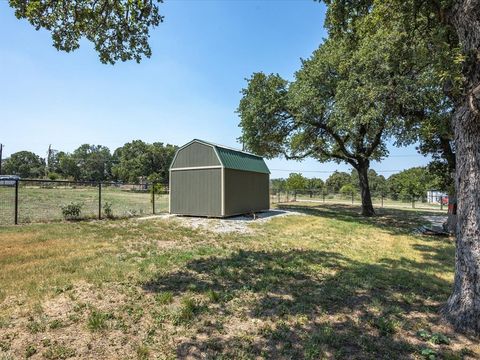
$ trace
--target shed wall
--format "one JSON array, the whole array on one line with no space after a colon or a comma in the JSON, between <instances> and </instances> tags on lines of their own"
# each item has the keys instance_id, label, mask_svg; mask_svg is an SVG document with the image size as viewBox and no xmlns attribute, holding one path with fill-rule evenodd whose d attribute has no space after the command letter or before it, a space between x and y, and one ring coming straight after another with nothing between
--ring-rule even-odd
<instances>
[{"instance_id":1,"label":"shed wall","mask_svg":"<svg viewBox=\"0 0 480 360\"><path fill-rule=\"evenodd\" d=\"M225 216L255 212L269 209L269 174L229 169L225 169Z\"/></svg>"},{"instance_id":2,"label":"shed wall","mask_svg":"<svg viewBox=\"0 0 480 360\"><path fill-rule=\"evenodd\" d=\"M174 162L171 167L172 168L197 167L202 166L221 166L220 162L212 147L199 143L195 142L178 151L176 158Z\"/></svg>"},{"instance_id":3,"label":"shed wall","mask_svg":"<svg viewBox=\"0 0 480 360\"><path fill-rule=\"evenodd\" d=\"M171 171L171 197L170 212L174 214L198 216L202 216L221 217L221 168L217 169L205 169L181 170Z\"/></svg>"}]
</instances>

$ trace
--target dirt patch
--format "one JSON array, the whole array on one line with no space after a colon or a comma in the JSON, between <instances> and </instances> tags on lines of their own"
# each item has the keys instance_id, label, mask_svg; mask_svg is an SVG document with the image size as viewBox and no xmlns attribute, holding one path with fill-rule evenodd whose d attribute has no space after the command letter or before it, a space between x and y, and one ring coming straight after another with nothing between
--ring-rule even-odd
<instances>
[{"instance_id":1,"label":"dirt patch","mask_svg":"<svg viewBox=\"0 0 480 360\"><path fill-rule=\"evenodd\" d=\"M255 233L255 229L250 225L255 224L264 223L276 218L295 215L300 216L305 215L305 214L298 212L282 210L272 210L256 214L255 219L250 215L237 216L224 219L219 219L198 217L176 216L178 215L165 214L140 218L136 220L143 221L153 219L160 219L178 221L182 226L191 227L189 228L211 231L217 233L232 233L251 234Z\"/></svg>"}]
</instances>

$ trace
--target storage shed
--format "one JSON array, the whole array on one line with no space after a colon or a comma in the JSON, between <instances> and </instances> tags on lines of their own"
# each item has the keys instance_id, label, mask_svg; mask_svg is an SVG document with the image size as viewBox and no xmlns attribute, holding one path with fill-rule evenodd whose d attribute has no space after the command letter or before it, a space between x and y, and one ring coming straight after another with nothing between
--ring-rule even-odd
<instances>
[{"instance_id":1,"label":"storage shed","mask_svg":"<svg viewBox=\"0 0 480 360\"><path fill-rule=\"evenodd\" d=\"M178 149L170 167L170 214L212 217L224 217L262 211L269 209L269 170L262 157L245 152L200 140L195 139Z\"/></svg>"}]
</instances>

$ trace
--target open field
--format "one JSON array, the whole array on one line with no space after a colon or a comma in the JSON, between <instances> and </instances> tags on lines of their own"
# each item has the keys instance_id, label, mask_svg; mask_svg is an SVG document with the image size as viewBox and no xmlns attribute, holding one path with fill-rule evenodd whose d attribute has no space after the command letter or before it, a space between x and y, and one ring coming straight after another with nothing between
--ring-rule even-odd
<instances>
[{"instance_id":1,"label":"open field","mask_svg":"<svg viewBox=\"0 0 480 360\"><path fill-rule=\"evenodd\" d=\"M63 220L61 206L73 202L80 202L84 204L82 211L82 218L94 218L98 216L98 188L89 186L45 188L29 187L19 187L19 223L55 221ZM147 192L126 191L112 187L103 187L102 192L102 204L108 202L112 204L113 216L124 217L152 214L151 194ZM8 187L0 186L0 225L14 224L14 187ZM156 212L163 212L168 211L168 195L163 195L156 194Z\"/></svg>"},{"instance_id":2,"label":"open field","mask_svg":"<svg viewBox=\"0 0 480 360\"><path fill-rule=\"evenodd\" d=\"M394 359L420 358L463 359L480 357L479 340L455 334L439 317L439 310L450 292L453 278L454 244L452 239L415 236L410 230L419 224L420 215L431 213L385 209L375 218L365 219L358 216L358 208L305 203L287 206L308 215L273 218L267 222L253 224L254 234L218 233L191 229L172 219L126 220L41 224L0 228L0 359L130 358L317 359L321 358Z\"/></svg>"},{"instance_id":3,"label":"open field","mask_svg":"<svg viewBox=\"0 0 480 360\"><path fill-rule=\"evenodd\" d=\"M372 196L372 203L375 208L379 208L383 207L401 209L412 209L412 208L431 211L442 211L446 214L448 206L446 205L441 206L439 203L431 203L419 201L414 201L414 208L411 201L394 200L389 197L384 197L383 199L379 196ZM298 194L296 198L299 201L312 202L330 204L339 204L352 205L352 201L351 196L338 194L327 194L324 199L321 194L315 194L311 197L307 194ZM293 200L294 196L290 194L287 199L287 195L282 193L280 197L273 195L271 197L271 201L277 204L279 197L281 202L288 202ZM358 206L361 205L361 198L359 194L355 194L353 204Z\"/></svg>"}]
</instances>

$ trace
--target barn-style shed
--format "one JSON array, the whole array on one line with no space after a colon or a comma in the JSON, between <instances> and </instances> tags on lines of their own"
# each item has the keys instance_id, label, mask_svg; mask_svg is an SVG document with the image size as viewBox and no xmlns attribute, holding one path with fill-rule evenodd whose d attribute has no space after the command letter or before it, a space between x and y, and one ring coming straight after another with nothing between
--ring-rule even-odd
<instances>
[{"instance_id":1,"label":"barn-style shed","mask_svg":"<svg viewBox=\"0 0 480 360\"><path fill-rule=\"evenodd\" d=\"M170 214L212 217L224 217L262 211L269 209L269 169L261 157L238 150L196 139L179 148L172 162L170 169Z\"/></svg>"}]
</instances>

